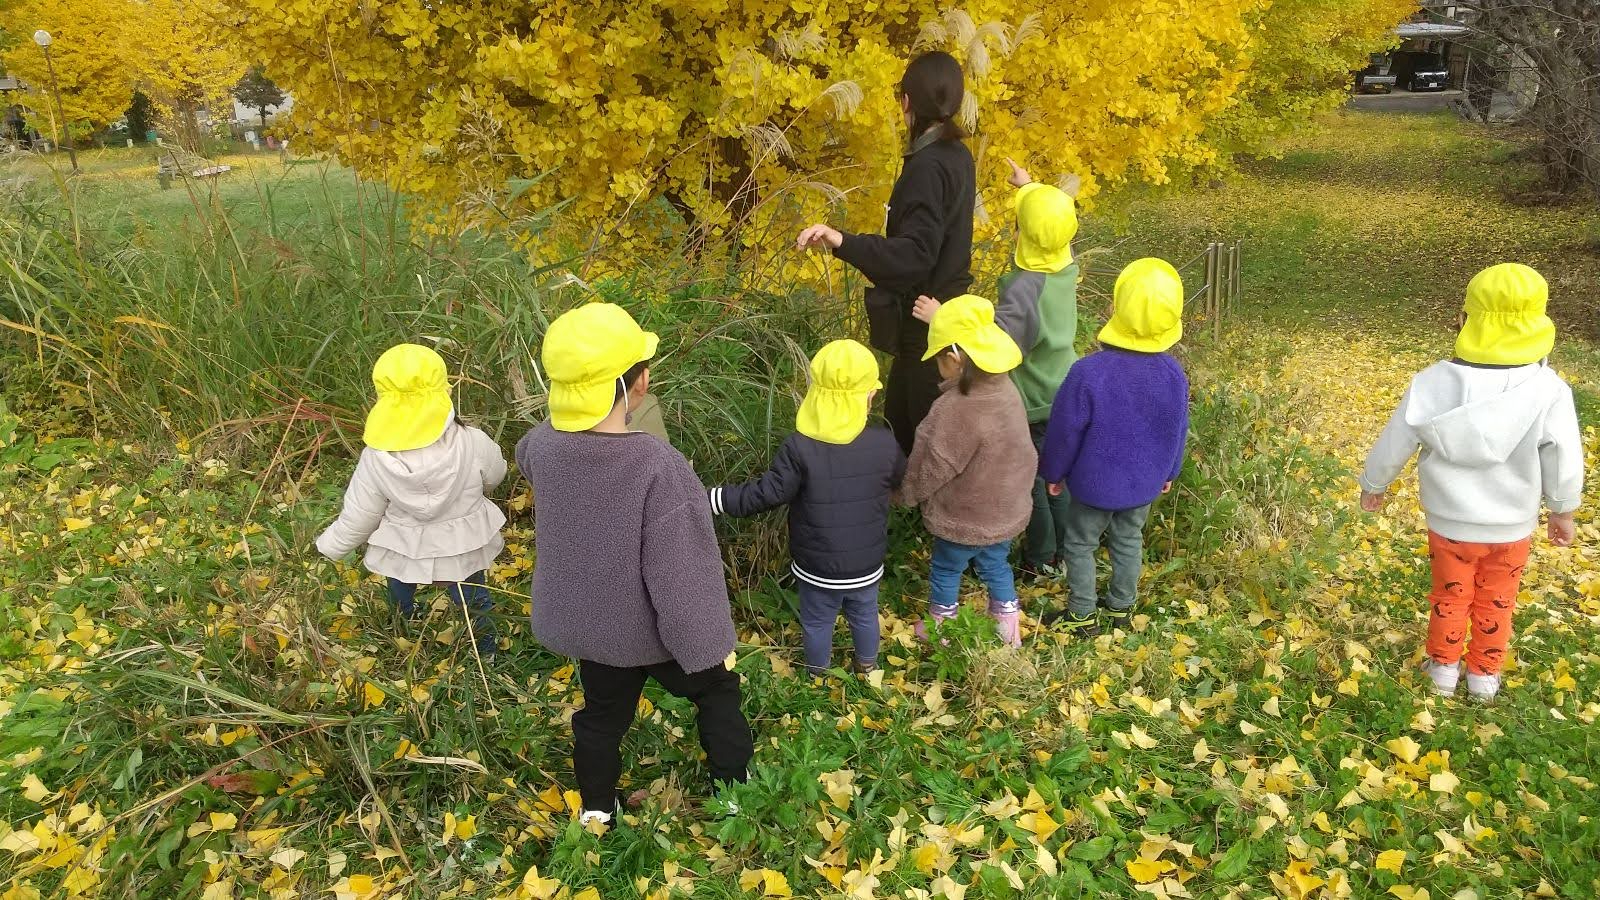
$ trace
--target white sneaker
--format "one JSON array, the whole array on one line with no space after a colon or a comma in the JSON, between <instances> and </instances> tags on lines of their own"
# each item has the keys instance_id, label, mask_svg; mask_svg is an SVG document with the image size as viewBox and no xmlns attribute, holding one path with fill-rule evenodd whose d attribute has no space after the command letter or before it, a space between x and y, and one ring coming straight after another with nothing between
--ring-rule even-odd
<instances>
[{"instance_id":1,"label":"white sneaker","mask_svg":"<svg viewBox=\"0 0 1600 900\"><path fill-rule=\"evenodd\" d=\"M1469 696L1476 700L1487 702L1495 699L1501 684L1501 680L1499 674L1479 674L1468 672L1467 677L1467 688Z\"/></svg>"},{"instance_id":2,"label":"white sneaker","mask_svg":"<svg viewBox=\"0 0 1600 900\"><path fill-rule=\"evenodd\" d=\"M1458 686L1461 671L1459 665L1452 665L1440 664L1430 658L1425 658L1420 666L1421 670L1429 676L1436 694L1442 696L1453 696Z\"/></svg>"},{"instance_id":3,"label":"white sneaker","mask_svg":"<svg viewBox=\"0 0 1600 900\"><path fill-rule=\"evenodd\" d=\"M596 823L604 825L610 825L613 820L613 814L608 812L592 810L586 810L580 813L579 822L581 826L586 827L592 823Z\"/></svg>"}]
</instances>

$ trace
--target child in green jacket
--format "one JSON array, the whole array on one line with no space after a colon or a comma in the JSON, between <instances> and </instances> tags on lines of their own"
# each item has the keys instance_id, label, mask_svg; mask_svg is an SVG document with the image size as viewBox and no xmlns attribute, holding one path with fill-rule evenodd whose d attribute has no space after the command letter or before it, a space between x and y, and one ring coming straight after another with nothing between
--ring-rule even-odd
<instances>
[{"instance_id":1,"label":"child in green jacket","mask_svg":"<svg viewBox=\"0 0 1600 900\"><path fill-rule=\"evenodd\" d=\"M1034 182L1026 170L1008 159L1013 171L1009 182L1019 188L1015 202L1018 230L1013 270L1001 279L995 321L1017 342L1024 355L1022 364L1012 372L1012 378L1022 396L1036 450L1042 446L1053 401L1077 357L1075 342L1077 331L1077 285L1079 270L1070 246L1078 226L1073 196L1053 186ZM1066 519L1070 497L1049 495L1044 482L1036 478L1033 489L1033 511L1023 542L1021 569L1025 578L1059 566L1065 557Z\"/></svg>"}]
</instances>

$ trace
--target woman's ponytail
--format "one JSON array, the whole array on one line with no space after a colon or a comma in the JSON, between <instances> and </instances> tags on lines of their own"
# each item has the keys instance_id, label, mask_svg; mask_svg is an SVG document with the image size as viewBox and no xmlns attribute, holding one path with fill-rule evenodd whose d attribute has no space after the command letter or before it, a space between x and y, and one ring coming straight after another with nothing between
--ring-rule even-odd
<instances>
[{"instance_id":1,"label":"woman's ponytail","mask_svg":"<svg viewBox=\"0 0 1600 900\"><path fill-rule=\"evenodd\" d=\"M911 118L911 137L913 141L935 126L940 127L939 140L960 140L968 135L956 121L964 95L963 69L954 57L942 51L932 51L920 55L909 64L900 82L900 93L908 99Z\"/></svg>"}]
</instances>

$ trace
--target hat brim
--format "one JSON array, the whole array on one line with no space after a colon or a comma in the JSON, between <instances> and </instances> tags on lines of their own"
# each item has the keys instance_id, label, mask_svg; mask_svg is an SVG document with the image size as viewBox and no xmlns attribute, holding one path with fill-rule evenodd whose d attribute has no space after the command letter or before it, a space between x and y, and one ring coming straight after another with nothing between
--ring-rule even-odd
<instances>
[{"instance_id":1,"label":"hat brim","mask_svg":"<svg viewBox=\"0 0 1600 900\"><path fill-rule=\"evenodd\" d=\"M1159 353L1168 350L1182 340L1183 330L1181 321L1171 328L1159 335L1152 337L1142 337L1123 330L1119 321L1114 317L1101 330L1096 337L1100 343L1119 348L1139 352Z\"/></svg>"},{"instance_id":2,"label":"hat brim","mask_svg":"<svg viewBox=\"0 0 1600 900\"><path fill-rule=\"evenodd\" d=\"M1013 259L1017 267L1023 270L1043 274L1054 274L1071 265L1073 261L1070 244L1058 251L1047 252L1033 246L1028 242L1019 239Z\"/></svg>"},{"instance_id":3,"label":"hat brim","mask_svg":"<svg viewBox=\"0 0 1600 900\"><path fill-rule=\"evenodd\" d=\"M826 390L812 389L803 400L796 414L796 429L803 435L824 443L842 445L852 443L865 429L870 410L871 394L875 387L860 391Z\"/></svg>"},{"instance_id":4,"label":"hat brim","mask_svg":"<svg viewBox=\"0 0 1600 900\"><path fill-rule=\"evenodd\" d=\"M1510 318L1502 314L1470 313L1457 338L1455 356L1465 362L1483 365L1529 365L1544 359L1552 352L1557 328L1547 315Z\"/></svg>"},{"instance_id":5,"label":"hat brim","mask_svg":"<svg viewBox=\"0 0 1600 900\"><path fill-rule=\"evenodd\" d=\"M991 325L978 334L968 336L965 340L930 348L923 358L925 362L951 346L957 346L964 355L972 359L979 369L992 374L1001 374L1015 369L1023 361L1020 349L1007 333L996 325Z\"/></svg>"},{"instance_id":6,"label":"hat brim","mask_svg":"<svg viewBox=\"0 0 1600 900\"><path fill-rule=\"evenodd\" d=\"M552 381L549 388L548 403L552 427L559 431L570 432L587 431L606 419L616 404L615 382L635 365L653 359L659 347L659 337L656 333L640 331L640 347L626 368L608 378L582 384L574 384Z\"/></svg>"},{"instance_id":7,"label":"hat brim","mask_svg":"<svg viewBox=\"0 0 1600 900\"><path fill-rule=\"evenodd\" d=\"M372 449L389 452L398 452L430 446L441 437L453 415L453 405L447 391L430 392L421 394L381 395L366 418L363 435L363 443Z\"/></svg>"}]
</instances>

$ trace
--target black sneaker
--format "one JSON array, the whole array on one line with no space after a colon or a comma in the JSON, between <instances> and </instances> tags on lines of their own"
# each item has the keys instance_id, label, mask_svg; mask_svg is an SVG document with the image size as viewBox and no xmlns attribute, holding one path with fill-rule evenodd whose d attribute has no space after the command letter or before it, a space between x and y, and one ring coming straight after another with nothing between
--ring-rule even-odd
<instances>
[{"instance_id":1,"label":"black sneaker","mask_svg":"<svg viewBox=\"0 0 1600 900\"><path fill-rule=\"evenodd\" d=\"M1131 631L1131 611L1110 611L1106 622L1107 626L1110 630L1116 630Z\"/></svg>"},{"instance_id":2,"label":"black sneaker","mask_svg":"<svg viewBox=\"0 0 1600 900\"><path fill-rule=\"evenodd\" d=\"M1082 617L1073 616L1068 610L1059 610L1046 616L1042 623L1047 627L1055 627L1059 625L1062 629L1075 636L1085 638L1092 638L1098 636L1101 632L1097 618L1092 614Z\"/></svg>"}]
</instances>

